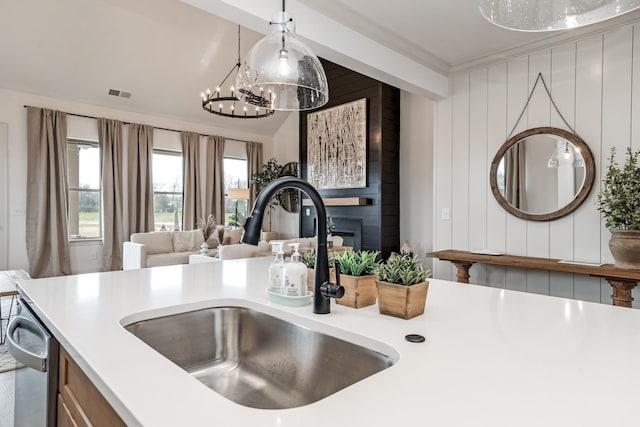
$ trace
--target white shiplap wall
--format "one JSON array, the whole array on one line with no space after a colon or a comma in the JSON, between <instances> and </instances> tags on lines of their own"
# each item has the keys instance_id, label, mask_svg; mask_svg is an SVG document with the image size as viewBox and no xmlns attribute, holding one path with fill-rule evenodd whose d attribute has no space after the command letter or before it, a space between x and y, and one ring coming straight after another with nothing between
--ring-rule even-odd
<instances>
[{"instance_id":1,"label":"white shiplap wall","mask_svg":"<svg viewBox=\"0 0 640 427\"><path fill-rule=\"evenodd\" d=\"M606 168L611 147L616 146L619 161L627 147L640 149L640 24L633 24L577 41L566 43L501 62L455 73L451 78L452 96L436 104L434 249L438 250L451 248L465 250L489 248L517 255L609 262L613 261L608 248L609 231L605 227L596 206L602 171ZM548 222L525 221L506 213L495 201L488 182L489 168L494 155L507 138L526 102L527 97L539 72L543 74L558 107L569 123L585 141L594 155L597 170L595 186L588 198L575 212L563 218ZM477 264L471 268L471 283L611 304L611 289L606 281L581 275L488 266ZM529 128L543 126L566 127L552 106L543 88L539 85L525 114L513 134ZM434 265L434 277L455 280L455 271L448 262L436 261ZM441 214L444 208L450 209L450 220L443 220ZM635 298L640 301L640 291Z\"/></svg>"}]
</instances>

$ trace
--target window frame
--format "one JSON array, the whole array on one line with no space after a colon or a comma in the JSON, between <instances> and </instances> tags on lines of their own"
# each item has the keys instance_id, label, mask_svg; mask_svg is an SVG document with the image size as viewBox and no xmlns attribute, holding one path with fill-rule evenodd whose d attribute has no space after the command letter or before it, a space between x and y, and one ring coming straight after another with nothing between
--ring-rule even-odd
<instances>
[{"instance_id":1,"label":"window frame","mask_svg":"<svg viewBox=\"0 0 640 427\"><path fill-rule=\"evenodd\" d=\"M74 137L67 137L67 164L69 161L69 145L88 145L98 149L98 163L100 178L98 181L98 189L85 189L78 187L71 187L69 180L69 166L67 165L67 196L70 200L72 191L79 194L82 192L98 193L99 204L98 217L98 237L82 237L82 235L76 235L68 232L68 241L71 243L93 241L102 241L104 236L103 233L103 204L101 175L102 169L102 154L99 141L91 139L86 139ZM67 226L70 230L71 212L70 205L68 202L67 213ZM80 211L78 205L77 215ZM78 215L78 223L80 219ZM80 164L78 159L78 165Z\"/></svg>"},{"instance_id":2,"label":"window frame","mask_svg":"<svg viewBox=\"0 0 640 427\"><path fill-rule=\"evenodd\" d=\"M233 227L235 226L227 223L226 219L227 207L227 201L231 204L238 202L238 200L228 198L228 190L232 188L238 188L238 187L230 187L224 189L224 216L225 216L223 224L227 227ZM226 159L235 160L240 160L245 162L247 174L245 178L245 182L247 186L246 188L249 188L250 178L248 174L248 159L245 155L245 157L229 155L223 155L223 164ZM245 221L249 213L248 199L241 202L246 205ZM236 225L235 227L241 227L244 221L239 221L241 225ZM223 177L223 181L227 181ZM244 189L245 187L239 187Z\"/></svg>"},{"instance_id":3,"label":"window frame","mask_svg":"<svg viewBox=\"0 0 640 427\"><path fill-rule=\"evenodd\" d=\"M163 191L157 191L153 188L153 204L154 226L154 231L155 229L156 220L155 195L166 195L170 196L179 195L181 202L179 210L180 215L180 228L182 231L184 197L184 183L183 181L179 192ZM166 155L178 157L181 159L181 164L182 172L181 170L182 179L184 179L184 155L182 151L173 149L162 148L158 148L154 147L152 150L152 164L153 162L153 155L158 154L162 155ZM154 178L152 175L152 187L153 185ZM152 168L152 173L153 175L154 168Z\"/></svg>"}]
</instances>

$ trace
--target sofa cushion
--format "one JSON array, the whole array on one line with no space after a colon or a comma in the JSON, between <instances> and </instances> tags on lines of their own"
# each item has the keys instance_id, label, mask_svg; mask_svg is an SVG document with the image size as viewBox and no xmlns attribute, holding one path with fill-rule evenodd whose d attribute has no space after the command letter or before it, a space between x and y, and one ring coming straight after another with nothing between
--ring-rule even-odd
<instances>
[{"instance_id":1,"label":"sofa cushion","mask_svg":"<svg viewBox=\"0 0 640 427\"><path fill-rule=\"evenodd\" d=\"M196 251L192 251L190 252L180 252L162 253L150 255L147 256L147 267L152 267L173 265L180 264L188 264L189 260L189 255L200 252Z\"/></svg>"},{"instance_id":2,"label":"sofa cushion","mask_svg":"<svg viewBox=\"0 0 640 427\"><path fill-rule=\"evenodd\" d=\"M131 242L145 245L147 255L152 255L152 254L173 252L173 246L171 232L150 232L146 233L135 233L131 235L130 240Z\"/></svg>"},{"instance_id":3,"label":"sofa cushion","mask_svg":"<svg viewBox=\"0 0 640 427\"><path fill-rule=\"evenodd\" d=\"M172 232L173 248L173 252L181 252L194 251L198 250L204 241L203 234L201 230L197 229L198 230L182 231L176 231Z\"/></svg>"}]
</instances>

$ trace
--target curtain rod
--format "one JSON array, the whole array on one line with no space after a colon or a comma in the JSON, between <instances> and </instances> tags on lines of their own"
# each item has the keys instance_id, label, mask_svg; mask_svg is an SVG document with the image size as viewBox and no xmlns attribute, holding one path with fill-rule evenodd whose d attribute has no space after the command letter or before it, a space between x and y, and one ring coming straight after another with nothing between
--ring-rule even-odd
<instances>
[{"instance_id":1,"label":"curtain rod","mask_svg":"<svg viewBox=\"0 0 640 427\"><path fill-rule=\"evenodd\" d=\"M80 114L74 113L65 112L65 114L78 117L85 118L94 119L98 120L98 117ZM154 129L167 131L174 132L183 132L183 130L179 130L161 127L153 126L148 125ZM227 137L223 138L235 141L248 143L253 141L249 141L235 138ZM122 123L125 125L129 125L133 123L123 121ZM201 133L198 135L207 137L211 135ZM24 109L28 107L27 105L23 105Z\"/></svg>"}]
</instances>

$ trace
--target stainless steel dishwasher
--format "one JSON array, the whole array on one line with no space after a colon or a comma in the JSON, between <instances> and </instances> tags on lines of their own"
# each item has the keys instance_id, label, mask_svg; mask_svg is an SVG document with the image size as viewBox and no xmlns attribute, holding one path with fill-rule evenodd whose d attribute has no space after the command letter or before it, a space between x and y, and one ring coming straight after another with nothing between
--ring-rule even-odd
<instances>
[{"instance_id":1,"label":"stainless steel dishwasher","mask_svg":"<svg viewBox=\"0 0 640 427\"><path fill-rule=\"evenodd\" d=\"M56 408L59 354L59 343L38 318L26 302L22 298L19 303L17 315L13 318L8 327L7 340L8 350L14 358L26 367L15 370L15 427L54 427L56 423Z\"/></svg>"}]
</instances>

